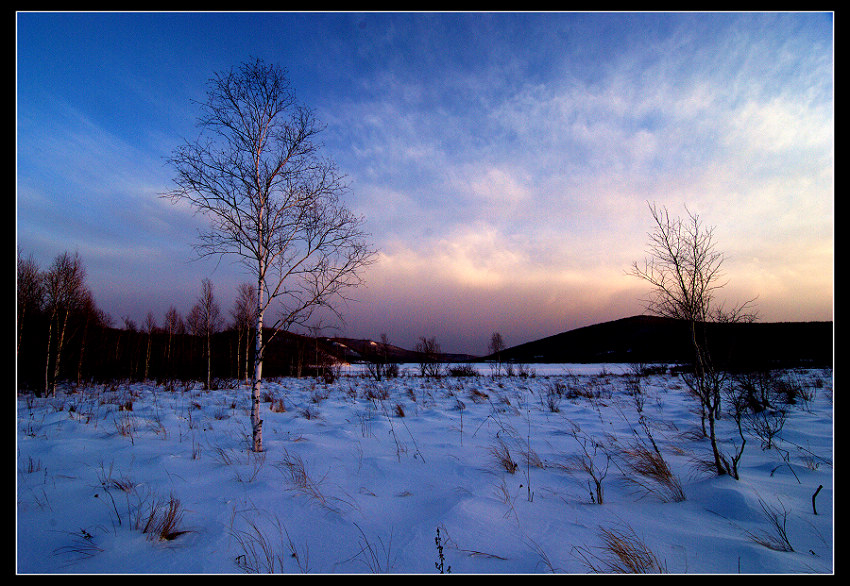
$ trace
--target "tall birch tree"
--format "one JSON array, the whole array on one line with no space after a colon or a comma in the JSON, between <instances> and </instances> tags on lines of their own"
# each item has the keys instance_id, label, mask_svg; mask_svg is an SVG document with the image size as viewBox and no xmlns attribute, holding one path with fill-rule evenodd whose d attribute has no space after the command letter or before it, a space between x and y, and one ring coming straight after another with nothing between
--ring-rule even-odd
<instances>
[{"instance_id":1,"label":"tall birch tree","mask_svg":"<svg viewBox=\"0 0 850 586\"><path fill-rule=\"evenodd\" d=\"M299 103L284 69L255 60L215 75L209 82L206 100L200 104L199 137L175 149L169 160L175 171L175 188L165 195L173 201L187 203L210 220L209 228L201 233L196 248L200 255L233 255L242 261L256 282L251 422L253 451L262 451L262 421L259 413L263 358L268 344L277 332L308 322L315 311L323 307L338 314L337 302L348 288L361 285L362 271L374 256L365 241L362 218L353 215L340 201L347 188L334 163L321 155L321 146L316 140L323 129L310 110ZM269 324L271 335L263 334Z\"/></svg>"}]
</instances>

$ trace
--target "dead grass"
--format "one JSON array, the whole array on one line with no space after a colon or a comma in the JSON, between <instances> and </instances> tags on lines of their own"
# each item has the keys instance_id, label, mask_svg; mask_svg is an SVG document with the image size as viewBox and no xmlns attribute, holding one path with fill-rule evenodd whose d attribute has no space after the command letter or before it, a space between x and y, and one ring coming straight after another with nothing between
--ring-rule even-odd
<instances>
[{"instance_id":1,"label":"dead grass","mask_svg":"<svg viewBox=\"0 0 850 586\"><path fill-rule=\"evenodd\" d=\"M43 464L41 460L33 460L32 456L28 456L27 462L22 469L22 472L26 474L32 474L41 471L43 468Z\"/></svg>"},{"instance_id":2,"label":"dead grass","mask_svg":"<svg viewBox=\"0 0 850 586\"><path fill-rule=\"evenodd\" d=\"M641 443L636 443L623 451L626 465L631 474L625 474L625 481L641 490L645 495L652 494L656 496L663 502L682 502L686 499L680 480L672 473L668 464L661 453Z\"/></svg>"},{"instance_id":3,"label":"dead grass","mask_svg":"<svg viewBox=\"0 0 850 586\"><path fill-rule=\"evenodd\" d=\"M757 533L747 532L748 537L756 543L775 551L786 552L793 552L794 550L787 534L787 524L788 512L780 500L780 508L771 507L760 498L759 503L762 509L764 517L767 521L771 531L760 531Z\"/></svg>"},{"instance_id":4,"label":"dead grass","mask_svg":"<svg viewBox=\"0 0 850 586\"><path fill-rule=\"evenodd\" d=\"M52 555L58 557L66 557L68 561L66 565L70 566L76 563L92 557L104 551L104 549L95 543L95 536L83 527L78 533L68 533L72 538L72 542L68 545L62 546L57 548L52 551Z\"/></svg>"},{"instance_id":5,"label":"dead grass","mask_svg":"<svg viewBox=\"0 0 850 586\"><path fill-rule=\"evenodd\" d=\"M489 398L488 394L482 391L472 388L469 393L469 397L475 404L487 402Z\"/></svg>"},{"instance_id":6,"label":"dead grass","mask_svg":"<svg viewBox=\"0 0 850 586\"><path fill-rule=\"evenodd\" d=\"M518 465L511 456L509 448L503 440L499 439L497 444L495 446L491 446L490 453L493 458L496 465L510 474L514 474L518 470Z\"/></svg>"},{"instance_id":7,"label":"dead grass","mask_svg":"<svg viewBox=\"0 0 850 586\"><path fill-rule=\"evenodd\" d=\"M389 388L384 385L379 385L371 381L363 392L363 398L372 401L383 401L390 398Z\"/></svg>"},{"instance_id":8,"label":"dead grass","mask_svg":"<svg viewBox=\"0 0 850 586\"><path fill-rule=\"evenodd\" d=\"M130 493L135 488L136 483L124 476L115 476L113 473L113 463L110 463L108 468L101 462L99 471L97 474L100 484L105 490L114 489L118 489L125 493Z\"/></svg>"},{"instance_id":9,"label":"dead grass","mask_svg":"<svg viewBox=\"0 0 850 586\"><path fill-rule=\"evenodd\" d=\"M506 483L504 478L502 478L501 483L496 488L494 492L494 496L508 507L502 518L505 518L512 516L518 521L518 516L515 507L515 503L517 495L512 495Z\"/></svg>"},{"instance_id":10,"label":"dead grass","mask_svg":"<svg viewBox=\"0 0 850 586\"><path fill-rule=\"evenodd\" d=\"M224 466L229 466L234 464L236 460L232 450L218 446L214 446L211 448L214 459L220 464Z\"/></svg>"},{"instance_id":11,"label":"dead grass","mask_svg":"<svg viewBox=\"0 0 850 586\"><path fill-rule=\"evenodd\" d=\"M573 549L582 561L592 572L600 574L652 574L667 573L666 565L662 562L658 558L628 524L621 529L600 527L599 534L603 544L595 548L599 553L592 552L590 548L579 547Z\"/></svg>"},{"instance_id":12,"label":"dead grass","mask_svg":"<svg viewBox=\"0 0 850 586\"><path fill-rule=\"evenodd\" d=\"M270 404L269 408L271 412L278 413L283 413L287 411L283 397L278 398L273 398Z\"/></svg>"},{"instance_id":13,"label":"dead grass","mask_svg":"<svg viewBox=\"0 0 850 586\"><path fill-rule=\"evenodd\" d=\"M353 523L360 533L361 538L359 541L360 550L347 561L357 560L364 564L372 574L383 574L392 572L396 562L395 557L392 553L392 530L391 530L388 543L385 545L382 538L378 537L376 543L372 543L357 523Z\"/></svg>"},{"instance_id":14,"label":"dead grass","mask_svg":"<svg viewBox=\"0 0 850 586\"><path fill-rule=\"evenodd\" d=\"M114 420L114 425L118 434L124 437L128 437L134 446L134 438L138 427L136 419L131 410L120 410Z\"/></svg>"},{"instance_id":15,"label":"dead grass","mask_svg":"<svg viewBox=\"0 0 850 586\"><path fill-rule=\"evenodd\" d=\"M234 560L238 568L245 573L254 574L274 574L276 570L282 573L286 571L284 563L286 559L294 560L300 572L305 573L309 572L309 552L305 544L304 548L299 551L285 527L276 516L272 516L274 526L276 530L279 544L275 545L264 530L260 528L255 520L246 517L247 528L242 530L235 530L231 529L230 534L236 541L241 552ZM286 549L289 553L285 554Z\"/></svg>"},{"instance_id":16,"label":"dead grass","mask_svg":"<svg viewBox=\"0 0 850 586\"><path fill-rule=\"evenodd\" d=\"M322 506L331 510L336 510L331 505L328 497L326 497L322 490L322 485L324 481L324 477L316 480L308 473L306 465L301 457L297 454L291 453L284 448L283 451L283 459L278 467L284 474L291 490L297 491L309 497Z\"/></svg>"},{"instance_id":17,"label":"dead grass","mask_svg":"<svg viewBox=\"0 0 850 586\"><path fill-rule=\"evenodd\" d=\"M237 481L244 483L249 483L254 481L262 469L265 462L266 452L256 452L250 449L246 453L244 466L237 465L235 468L235 476Z\"/></svg>"},{"instance_id":18,"label":"dead grass","mask_svg":"<svg viewBox=\"0 0 850 586\"><path fill-rule=\"evenodd\" d=\"M183 520L184 512L178 499L171 495L166 499L152 495L150 501L141 503L136 512L134 520L134 527L140 531L153 541L160 540L171 541L190 531L179 528Z\"/></svg>"}]
</instances>

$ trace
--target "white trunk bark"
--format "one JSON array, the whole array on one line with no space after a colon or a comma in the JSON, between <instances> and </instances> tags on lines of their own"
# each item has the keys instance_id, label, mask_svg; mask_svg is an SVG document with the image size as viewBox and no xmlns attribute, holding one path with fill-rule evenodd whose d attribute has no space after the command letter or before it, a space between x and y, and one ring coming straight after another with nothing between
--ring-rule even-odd
<instances>
[{"instance_id":1,"label":"white trunk bark","mask_svg":"<svg viewBox=\"0 0 850 586\"><path fill-rule=\"evenodd\" d=\"M262 452L262 421L260 418L260 394L262 381L263 345L263 279L258 279L257 304L257 314L255 338L255 346L254 365L252 381L252 391L251 414L252 438L253 442L252 449L256 452Z\"/></svg>"}]
</instances>

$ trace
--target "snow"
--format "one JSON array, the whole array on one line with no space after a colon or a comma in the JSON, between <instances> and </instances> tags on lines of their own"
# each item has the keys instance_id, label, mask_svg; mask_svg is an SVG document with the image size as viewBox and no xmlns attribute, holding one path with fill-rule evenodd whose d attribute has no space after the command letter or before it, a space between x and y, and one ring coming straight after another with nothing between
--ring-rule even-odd
<instances>
[{"instance_id":1,"label":"snow","mask_svg":"<svg viewBox=\"0 0 850 586\"><path fill-rule=\"evenodd\" d=\"M750 434L739 465L740 479L714 475L695 464L710 455L708 440L701 436L697 406L678 377L660 373L641 378L642 412L628 390L628 365L531 365L535 377L493 377L484 365L479 377L420 378L409 365L400 378L376 382L351 366L331 385L305 378L264 381L264 391L283 401L286 411L275 412L263 401L264 453L250 452L249 391L246 387L217 390L125 383L60 390L55 398L20 394L17 400L17 572L22 573L223 573L262 572L437 574L438 529L445 567L453 573L583 573L613 570L603 544L603 530L622 531L649 549L665 572L682 574L833 573L833 382L831 370L798 370L787 373L807 389L808 400L789 405L786 422L769 450ZM666 499L629 481L624 451L646 436L648 429L685 493L684 501ZM601 481L605 500L598 504L589 474L568 467L583 445L596 468L609 467ZM152 510L158 518L175 503L177 535L165 540L142 529ZM731 416L717 422L723 450L732 454L738 434ZM593 392L561 396L554 409L545 394L558 382ZM516 466L511 474L494 455L504 445ZM780 551L777 527L784 528L793 551Z\"/></svg>"}]
</instances>

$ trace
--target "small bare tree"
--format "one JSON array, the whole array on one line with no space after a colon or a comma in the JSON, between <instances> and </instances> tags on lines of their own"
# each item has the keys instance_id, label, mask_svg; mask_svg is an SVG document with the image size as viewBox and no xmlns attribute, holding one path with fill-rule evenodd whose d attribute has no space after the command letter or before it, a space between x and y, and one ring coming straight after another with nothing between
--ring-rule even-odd
<instances>
[{"instance_id":1,"label":"small bare tree","mask_svg":"<svg viewBox=\"0 0 850 586\"><path fill-rule=\"evenodd\" d=\"M178 333L179 326L182 322L182 318L176 308L171 304L165 315L164 328L167 334L167 341L165 355L166 362L170 369L171 364L173 336Z\"/></svg>"},{"instance_id":2,"label":"small bare tree","mask_svg":"<svg viewBox=\"0 0 850 586\"><path fill-rule=\"evenodd\" d=\"M249 346L248 339L250 335L250 330L255 321L256 301L256 287L250 283L241 283L237 289L237 294L231 314L234 320L234 325L237 331L237 350L236 354L237 372L237 378L242 378L240 373L244 372L244 379L248 383L249 369ZM240 366L242 355L241 349L243 337L245 338L244 361L244 371Z\"/></svg>"},{"instance_id":3,"label":"small bare tree","mask_svg":"<svg viewBox=\"0 0 850 586\"><path fill-rule=\"evenodd\" d=\"M666 208L648 204L655 227L649 234L648 258L641 264L634 262L630 273L652 285L651 296L646 301L647 309L654 314L686 321L689 325L690 343L694 357L693 373L685 379L691 392L700 403L703 417L708 423L707 434L710 440L715 467L719 475L732 474L733 468L721 451L716 440L715 422L720 412L721 391L725 375L712 361L706 337L706 324L710 322L734 322L753 321L756 315L750 310L753 299L731 309L726 309L716 301L716 293L726 285L721 269L725 256L715 249L714 228L705 226L699 216L687 210L687 219L671 218Z\"/></svg>"},{"instance_id":4,"label":"small bare tree","mask_svg":"<svg viewBox=\"0 0 850 586\"><path fill-rule=\"evenodd\" d=\"M379 343L371 342L365 350L365 355L368 360L366 364L367 369L370 375L377 381L398 375L398 365L389 362L388 354L390 343L386 333L381 333Z\"/></svg>"},{"instance_id":5,"label":"small bare tree","mask_svg":"<svg viewBox=\"0 0 850 586\"><path fill-rule=\"evenodd\" d=\"M423 336L420 338L415 347L416 352L420 353L419 366L421 376L439 376L443 370L440 361L442 351L435 337L427 338Z\"/></svg>"},{"instance_id":6,"label":"small bare tree","mask_svg":"<svg viewBox=\"0 0 850 586\"><path fill-rule=\"evenodd\" d=\"M577 424L569 421L570 429L567 433L573 437L581 451L566 455L564 462L558 465L561 469L570 474L583 473L590 477L593 483L593 489L589 493L593 502L600 505L604 503L604 495L603 482L606 477L612 460L610 449L596 438L582 431ZM613 442L610 436L606 440Z\"/></svg>"},{"instance_id":7,"label":"small bare tree","mask_svg":"<svg viewBox=\"0 0 850 586\"><path fill-rule=\"evenodd\" d=\"M206 278L202 282L202 292L196 303L190 311L190 319L194 332L204 337L204 353L206 360L206 366L205 389L211 389L211 336L220 330L223 324L220 307L214 296L213 285L210 279Z\"/></svg>"},{"instance_id":8,"label":"small bare tree","mask_svg":"<svg viewBox=\"0 0 850 586\"><path fill-rule=\"evenodd\" d=\"M144 330L147 335L147 344L143 380L147 381L149 375L151 358L152 340L153 335L157 328L156 321L153 313L149 311L146 316Z\"/></svg>"},{"instance_id":9,"label":"small bare tree","mask_svg":"<svg viewBox=\"0 0 850 586\"><path fill-rule=\"evenodd\" d=\"M499 332L494 332L491 336L488 346L488 351L490 355L495 355L496 360L495 367L495 372L497 376L501 374L501 353L505 348L506 346L502 336Z\"/></svg>"},{"instance_id":10,"label":"small bare tree","mask_svg":"<svg viewBox=\"0 0 850 586\"><path fill-rule=\"evenodd\" d=\"M176 202L186 202L211 220L210 229L201 234L197 250L201 256L233 255L243 262L256 281L256 303L251 418L253 451L262 451L262 421L259 415L263 358L269 342L276 332L307 323L318 308L325 308L339 316L335 303L347 288L361 285L361 272L375 254L365 245L361 218L354 216L340 201L347 188L334 163L320 156L320 145L315 141L322 129L310 110L299 104L284 69L256 60L216 75L210 80L206 102L201 103L200 137L176 149L169 160L176 172L175 189L164 195ZM266 312L274 303L279 312L271 327L272 335L264 339Z\"/></svg>"}]
</instances>

